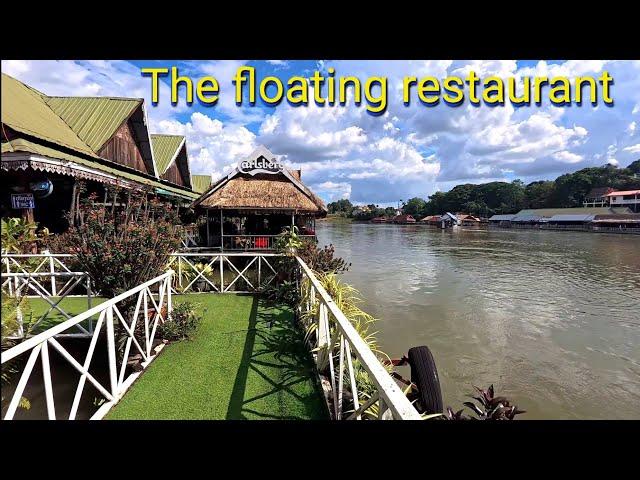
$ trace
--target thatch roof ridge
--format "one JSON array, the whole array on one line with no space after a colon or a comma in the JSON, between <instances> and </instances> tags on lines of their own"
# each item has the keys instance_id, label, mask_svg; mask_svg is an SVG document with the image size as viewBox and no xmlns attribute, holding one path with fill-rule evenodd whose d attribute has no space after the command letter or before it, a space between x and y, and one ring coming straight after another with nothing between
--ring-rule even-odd
<instances>
[{"instance_id":1,"label":"thatch roof ridge","mask_svg":"<svg viewBox=\"0 0 640 480\"><path fill-rule=\"evenodd\" d=\"M324 202L299 180L292 176L289 170L280 174L257 174L253 176L241 173L237 169L217 180L197 199L193 202L192 206L202 205L204 206L231 209L276 209L306 211L324 214L327 210Z\"/></svg>"}]
</instances>

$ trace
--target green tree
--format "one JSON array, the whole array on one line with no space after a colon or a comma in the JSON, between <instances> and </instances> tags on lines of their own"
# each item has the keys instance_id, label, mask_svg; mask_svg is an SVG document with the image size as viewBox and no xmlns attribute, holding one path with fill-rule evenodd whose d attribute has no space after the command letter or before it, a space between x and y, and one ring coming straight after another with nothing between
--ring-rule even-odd
<instances>
[{"instance_id":1,"label":"green tree","mask_svg":"<svg viewBox=\"0 0 640 480\"><path fill-rule=\"evenodd\" d=\"M327 206L328 213L334 214L337 213L342 213L346 216L350 216L354 208L352 204L349 199L341 199L334 202L329 203Z\"/></svg>"},{"instance_id":2,"label":"green tree","mask_svg":"<svg viewBox=\"0 0 640 480\"><path fill-rule=\"evenodd\" d=\"M633 174L640 174L640 159L633 162L627 167L626 168Z\"/></svg>"},{"instance_id":3,"label":"green tree","mask_svg":"<svg viewBox=\"0 0 640 480\"><path fill-rule=\"evenodd\" d=\"M426 208L427 203L424 199L417 197L413 197L406 202L403 207L403 213L412 215L416 216L423 215Z\"/></svg>"},{"instance_id":4,"label":"green tree","mask_svg":"<svg viewBox=\"0 0 640 480\"><path fill-rule=\"evenodd\" d=\"M389 217L391 217L395 215L396 209L393 207L386 207L383 212L383 215Z\"/></svg>"},{"instance_id":5,"label":"green tree","mask_svg":"<svg viewBox=\"0 0 640 480\"><path fill-rule=\"evenodd\" d=\"M555 190L555 182L551 181L537 181L529 184L525 187L525 207L534 209L541 208L547 208L552 206L552 201Z\"/></svg>"}]
</instances>

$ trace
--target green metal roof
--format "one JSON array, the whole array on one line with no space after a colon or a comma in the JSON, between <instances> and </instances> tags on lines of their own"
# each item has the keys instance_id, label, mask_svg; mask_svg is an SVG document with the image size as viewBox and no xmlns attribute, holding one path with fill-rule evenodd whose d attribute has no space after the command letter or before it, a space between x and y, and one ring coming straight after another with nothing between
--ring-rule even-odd
<instances>
[{"instance_id":1,"label":"green metal roof","mask_svg":"<svg viewBox=\"0 0 640 480\"><path fill-rule=\"evenodd\" d=\"M146 139L146 119L143 113L139 114L137 109L143 105L143 99L104 97L49 97L27 85L3 73L2 78L2 122L14 130L78 152L78 156L41 145L38 141L34 142L21 138L2 144L2 152L25 151L62 160L71 161L118 177L154 187L158 191L168 192L187 199L195 199L199 195L190 190L188 186L184 188L177 187L161 179L155 179L157 166L153 161L153 150L156 146L152 140L145 163L150 162L153 179L127 171L111 160L100 158L97 153L127 119L137 117L135 121L143 131ZM163 145L159 149L162 164L159 170L165 172L185 137L177 136L154 135ZM188 163L185 174L189 177ZM141 139L141 145L145 146L145 139Z\"/></svg>"},{"instance_id":2,"label":"green metal roof","mask_svg":"<svg viewBox=\"0 0 640 480\"><path fill-rule=\"evenodd\" d=\"M1 104L1 121L14 130L43 139L91 156L96 158L96 153L48 106L42 94L11 77L3 73L1 84L2 99Z\"/></svg>"},{"instance_id":3,"label":"green metal roof","mask_svg":"<svg viewBox=\"0 0 640 480\"><path fill-rule=\"evenodd\" d=\"M212 180L211 175L191 175L192 188L195 192L199 193L203 193L211 186Z\"/></svg>"},{"instance_id":4,"label":"green metal roof","mask_svg":"<svg viewBox=\"0 0 640 480\"><path fill-rule=\"evenodd\" d=\"M56 149L41 145L22 138L18 138L8 142L2 143L1 149L1 153L5 154L18 151L27 152L74 163L106 173L125 180L131 181L154 188L161 193L170 193L176 196L191 200L198 198L199 194L170 186L155 180L149 179L142 176L127 172L120 169L108 166L96 161L62 152Z\"/></svg>"},{"instance_id":5,"label":"green metal roof","mask_svg":"<svg viewBox=\"0 0 640 480\"><path fill-rule=\"evenodd\" d=\"M150 134L156 165L160 175L164 174L170 165L172 160L176 157L182 144L185 140L185 136L175 135Z\"/></svg>"},{"instance_id":6,"label":"green metal roof","mask_svg":"<svg viewBox=\"0 0 640 480\"><path fill-rule=\"evenodd\" d=\"M517 213L517 216L531 216L529 215L544 217L551 217L555 215L589 215L610 214L612 210L608 207L576 207L574 208L554 208L532 209L524 209Z\"/></svg>"},{"instance_id":7,"label":"green metal roof","mask_svg":"<svg viewBox=\"0 0 640 480\"><path fill-rule=\"evenodd\" d=\"M104 97L47 97L45 101L84 142L96 152L110 139L122 124L133 112L136 108L142 104L142 99L135 99Z\"/></svg>"}]
</instances>

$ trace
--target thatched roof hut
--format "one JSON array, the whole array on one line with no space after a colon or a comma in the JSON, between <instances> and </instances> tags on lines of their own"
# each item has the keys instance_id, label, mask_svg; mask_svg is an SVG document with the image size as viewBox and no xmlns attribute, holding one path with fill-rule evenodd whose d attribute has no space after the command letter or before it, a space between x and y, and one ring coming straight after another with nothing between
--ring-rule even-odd
<instances>
[{"instance_id":1,"label":"thatched roof hut","mask_svg":"<svg viewBox=\"0 0 640 480\"><path fill-rule=\"evenodd\" d=\"M301 180L301 172L297 170L291 170L280 166L279 170L274 166L272 171L267 172L265 168L256 168L252 170L242 169L239 165L228 175L216 182L196 200L193 202L193 206L209 209L236 210L248 213L267 213L271 211L280 213L309 214L319 217L325 216L327 212L324 202L309 189ZM260 158L273 159L273 155L263 147L256 151L244 161L248 165L252 162L260 161Z\"/></svg>"},{"instance_id":2,"label":"thatched roof hut","mask_svg":"<svg viewBox=\"0 0 640 480\"><path fill-rule=\"evenodd\" d=\"M213 184L196 200L192 203L192 207L206 211L206 232L202 232L201 237L206 239L205 246L226 249L251 249L268 250L272 247L276 237L286 228L297 227L300 234L315 237L315 218L327 216L327 209L323 201L301 182L301 171L288 169L276 161L275 156L264 147L259 147L251 155L240 161L233 171Z\"/></svg>"}]
</instances>

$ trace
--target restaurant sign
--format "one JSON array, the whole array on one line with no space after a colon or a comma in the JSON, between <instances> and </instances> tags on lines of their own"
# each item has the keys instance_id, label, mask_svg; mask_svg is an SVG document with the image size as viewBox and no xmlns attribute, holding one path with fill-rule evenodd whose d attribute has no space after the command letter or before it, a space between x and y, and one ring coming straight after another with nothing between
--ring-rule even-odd
<instances>
[{"instance_id":1,"label":"restaurant sign","mask_svg":"<svg viewBox=\"0 0 640 480\"><path fill-rule=\"evenodd\" d=\"M25 194L12 194L11 199L12 209L35 209L34 195L31 193L27 193Z\"/></svg>"},{"instance_id":2,"label":"restaurant sign","mask_svg":"<svg viewBox=\"0 0 640 480\"><path fill-rule=\"evenodd\" d=\"M259 173L273 174L277 174L283 171L284 169L283 165L276 161L275 157L270 160L265 155L259 155L257 157L243 160L238 163L238 171L241 173L248 174L253 176Z\"/></svg>"}]
</instances>

